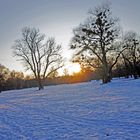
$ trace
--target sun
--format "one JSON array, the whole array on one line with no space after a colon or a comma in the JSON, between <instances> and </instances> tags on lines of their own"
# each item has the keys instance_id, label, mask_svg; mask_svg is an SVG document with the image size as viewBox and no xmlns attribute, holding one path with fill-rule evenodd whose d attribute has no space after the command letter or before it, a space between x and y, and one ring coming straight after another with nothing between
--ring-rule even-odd
<instances>
[{"instance_id":1,"label":"sun","mask_svg":"<svg viewBox=\"0 0 140 140\"><path fill-rule=\"evenodd\" d=\"M68 63L62 68L58 70L58 72L60 76L65 75L64 72L66 70L68 75L72 75L76 73L79 73L81 71L81 67L79 63L69 63L71 62Z\"/></svg>"},{"instance_id":2,"label":"sun","mask_svg":"<svg viewBox=\"0 0 140 140\"><path fill-rule=\"evenodd\" d=\"M75 73L79 73L81 71L81 67L79 63L72 63L68 66L67 70L68 68L68 73L71 75Z\"/></svg>"}]
</instances>

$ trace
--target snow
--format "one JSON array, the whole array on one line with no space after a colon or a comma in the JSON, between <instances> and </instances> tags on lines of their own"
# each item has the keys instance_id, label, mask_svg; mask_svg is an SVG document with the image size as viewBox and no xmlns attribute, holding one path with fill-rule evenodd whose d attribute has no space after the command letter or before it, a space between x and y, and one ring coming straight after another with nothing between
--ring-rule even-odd
<instances>
[{"instance_id":1,"label":"snow","mask_svg":"<svg viewBox=\"0 0 140 140\"><path fill-rule=\"evenodd\" d=\"M64 85L52 86L45 87L45 90L39 91L35 88L19 90L15 90L3 92L0 95L0 140L67 140L140 140L140 80L126 79L114 79L111 83L103 85L98 81L93 81L85 83Z\"/></svg>"}]
</instances>

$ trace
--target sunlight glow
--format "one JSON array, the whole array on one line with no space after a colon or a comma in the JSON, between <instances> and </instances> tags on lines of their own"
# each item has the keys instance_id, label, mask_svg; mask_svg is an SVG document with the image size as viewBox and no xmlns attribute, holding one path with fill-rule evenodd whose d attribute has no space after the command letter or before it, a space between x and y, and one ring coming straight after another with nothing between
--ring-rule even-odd
<instances>
[{"instance_id":1,"label":"sunlight glow","mask_svg":"<svg viewBox=\"0 0 140 140\"><path fill-rule=\"evenodd\" d=\"M77 73L80 72L81 68L79 64L78 63L74 63L68 66L68 70L69 74Z\"/></svg>"},{"instance_id":2,"label":"sunlight glow","mask_svg":"<svg viewBox=\"0 0 140 140\"><path fill-rule=\"evenodd\" d=\"M79 73L81 71L81 67L79 63L68 63L68 64L63 67L63 68L58 70L59 75L65 75L64 72L64 70L67 70L68 75L72 75L76 73Z\"/></svg>"}]
</instances>

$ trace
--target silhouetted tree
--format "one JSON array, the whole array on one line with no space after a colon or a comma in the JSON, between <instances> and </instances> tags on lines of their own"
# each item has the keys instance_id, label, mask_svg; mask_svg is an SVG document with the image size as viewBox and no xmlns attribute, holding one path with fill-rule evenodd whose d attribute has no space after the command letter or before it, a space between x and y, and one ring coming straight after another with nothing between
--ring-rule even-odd
<instances>
[{"instance_id":1,"label":"silhouetted tree","mask_svg":"<svg viewBox=\"0 0 140 140\"><path fill-rule=\"evenodd\" d=\"M127 32L124 37L124 45L126 49L122 54L124 61L125 65L131 72L135 79L137 79L139 74L140 77L140 68L139 70L140 62L140 40L138 35L134 32Z\"/></svg>"},{"instance_id":2,"label":"silhouetted tree","mask_svg":"<svg viewBox=\"0 0 140 140\"><path fill-rule=\"evenodd\" d=\"M55 67L51 67L51 70L49 70L53 72L49 75L49 78L54 78L58 77L58 71L55 70Z\"/></svg>"},{"instance_id":3,"label":"silhouetted tree","mask_svg":"<svg viewBox=\"0 0 140 140\"><path fill-rule=\"evenodd\" d=\"M20 59L24 64L27 70L31 70L33 73L38 84L39 90L42 89L43 89L43 83L42 83L46 77L47 77L53 72L62 67L62 58L60 54L61 48L61 46L60 45L56 45L55 40L54 38L49 38L44 44L45 40L45 35L41 34L38 29L25 27L22 31L22 38L18 40L15 41L15 45L13 47L14 55L22 59ZM54 69L52 70L51 68L53 65Z\"/></svg>"},{"instance_id":4,"label":"silhouetted tree","mask_svg":"<svg viewBox=\"0 0 140 140\"><path fill-rule=\"evenodd\" d=\"M69 72L67 68L66 67L63 71L64 76L69 76Z\"/></svg>"},{"instance_id":5,"label":"silhouetted tree","mask_svg":"<svg viewBox=\"0 0 140 140\"><path fill-rule=\"evenodd\" d=\"M113 18L111 12L111 10L108 4L106 4L102 5L102 6L89 11L89 17L85 22L85 23L80 25L79 27L74 30L74 36L72 40L72 42L71 49L75 49L76 51L76 58L78 54L80 57L79 61L83 61L90 66L94 68L100 68L102 72L102 77L103 83L105 83L110 82L111 78L111 73L112 69L117 62L118 59L120 55L123 50L121 50L119 45L113 43L117 41L119 34L118 18Z\"/></svg>"},{"instance_id":6,"label":"silhouetted tree","mask_svg":"<svg viewBox=\"0 0 140 140\"><path fill-rule=\"evenodd\" d=\"M4 82L4 76L1 72L0 75L0 93L2 91L2 87Z\"/></svg>"},{"instance_id":7,"label":"silhouetted tree","mask_svg":"<svg viewBox=\"0 0 140 140\"><path fill-rule=\"evenodd\" d=\"M0 93L2 91L7 79L8 79L9 71L9 69L4 66L0 64Z\"/></svg>"}]
</instances>

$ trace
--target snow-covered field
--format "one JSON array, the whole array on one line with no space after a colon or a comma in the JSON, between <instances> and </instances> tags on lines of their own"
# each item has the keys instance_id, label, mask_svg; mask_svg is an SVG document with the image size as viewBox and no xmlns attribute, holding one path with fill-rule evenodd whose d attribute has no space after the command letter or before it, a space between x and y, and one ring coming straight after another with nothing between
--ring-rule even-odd
<instances>
[{"instance_id":1,"label":"snow-covered field","mask_svg":"<svg viewBox=\"0 0 140 140\"><path fill-rule=\"evenodd\" d=\"M115 79L110 83L105 85L101 85L99 81L93 81L85 83L66 85L50 86L44 88L46 89L38 92L36 88L29 89L17 90L2 92L0 95L0 140L67 140L140 140L140 80L124 79L119 80Z\"/></svg>"}]
</instances>

